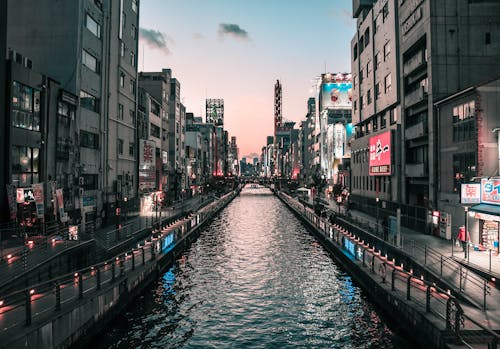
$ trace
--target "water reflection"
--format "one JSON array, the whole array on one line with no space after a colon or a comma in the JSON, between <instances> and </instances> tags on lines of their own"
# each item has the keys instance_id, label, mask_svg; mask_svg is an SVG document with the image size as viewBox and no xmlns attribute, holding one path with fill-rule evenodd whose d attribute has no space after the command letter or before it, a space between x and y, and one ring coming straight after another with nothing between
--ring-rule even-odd
<instances>
[{"instance_id":1,"label":"water reflection","mask_svg":"<svg viewBox=\"0 0 500 349\"><path fill-rule=\"evenodd\" d=\"M109 331L105 339L96 344L101 347L122 348L298 348L390 348L406 346L383 322L348 275L342 272L318 243L309 235L299 221L274 196L246 195L236 198L202 234L198 240L161 279L155 287L145 293Z\"/></svg>"}]
</instances>

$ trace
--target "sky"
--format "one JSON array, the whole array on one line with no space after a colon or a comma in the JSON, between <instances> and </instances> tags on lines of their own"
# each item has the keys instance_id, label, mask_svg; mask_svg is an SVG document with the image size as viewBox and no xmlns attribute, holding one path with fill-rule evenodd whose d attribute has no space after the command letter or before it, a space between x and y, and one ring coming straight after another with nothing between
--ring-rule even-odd
<instances>
[{"instance_id":1,"label":"sky","mask_svg":"<svg viewBox=\"0 0 500 349\"><path fill-rule=\"evenodd\" d=\"M172 75L181 82L181 100L187 111L205 119L205 98L223 98L225 107L224 114L224 128L229 131L229 136L236 136L241 157L258 155L266 142L266 136L273 135L274 99L274 84L279 78L283 91L283 119L299 122L305 119L307 99L314 96L313 86L317 77L323 72L350 72L350 42L355 32L355 21L352 17L352 0L142 0L140 4L139 71L159 71L163 68L172 68Z\"/></svg>"}]
</instances>

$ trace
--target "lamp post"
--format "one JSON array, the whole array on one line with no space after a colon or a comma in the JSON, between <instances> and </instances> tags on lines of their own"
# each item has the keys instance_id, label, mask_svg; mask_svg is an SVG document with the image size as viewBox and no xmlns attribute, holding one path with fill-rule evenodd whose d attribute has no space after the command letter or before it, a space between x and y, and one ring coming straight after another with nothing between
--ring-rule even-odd
<instances>
[{"instance_id":1,"label":"lamp post","mask_svg":"<svg viewBox=\"0 0 500 349\"><path fill-rule=\"evenodd\" d=\"M466 206L464 206L465 220L465 234L466 248L464 252L465 252L467 260L469 261L469 241L468 224L468 207Z\"/></svg>"},{"instance_id":2,"label":"lamp post","mask_svg":"<svg viewBox=\"0 0 500 349\"><path fill-rule=\"evenodd\" d=\"M376 228L377 236L379 233L379 198L377 195L376 200Z\"/></svg>"}]
</instances>

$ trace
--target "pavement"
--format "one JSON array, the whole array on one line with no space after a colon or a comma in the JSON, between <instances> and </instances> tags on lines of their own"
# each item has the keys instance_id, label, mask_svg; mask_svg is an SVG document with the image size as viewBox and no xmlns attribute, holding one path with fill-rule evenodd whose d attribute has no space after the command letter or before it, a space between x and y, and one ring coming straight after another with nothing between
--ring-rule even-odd
<instances>
[{"instance_id":1,"label":"pavement","mask_svg":"<svg viewBox=\"0 0 500 349\"><path fill-rule=\"evenodd\" d=\"M10 281L18 278L26 272L46 262L55 256L68 250L89 242L84 240L72 240L62 239L53 240L50 236L47 240L42 239L36 240L31 244L24 244L21 238L4 241L2 252L2 258L0 261L0 288L6 286ZM165 222L189 209L198 207L203 204L206 200L210 200L213 196L208 195L206 196L198 196L181 201L175 202L172 206L163 208L160 216L160 210L155 218L156 211L153 215L142 216L137 213L131 213L128 217L124 217L122 221L122 227L118 233L115 225L105 226L87 234L95 239L96 243L107 250L119 244L129 241L132 237L147 228L151 228L153 223Z\"/></svg>"}]
</instances>

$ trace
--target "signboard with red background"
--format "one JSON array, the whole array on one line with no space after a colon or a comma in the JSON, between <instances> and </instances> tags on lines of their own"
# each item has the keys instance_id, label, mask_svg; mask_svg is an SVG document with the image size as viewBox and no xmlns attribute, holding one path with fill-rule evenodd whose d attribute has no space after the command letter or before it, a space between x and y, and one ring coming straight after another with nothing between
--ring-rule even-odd
<instances>
[{"instance_id":1,"label":"signboard with red background","mask_svg":"<svg viewBox=\"0 0 500 349\"><path fill-rule=\"evenodd\" d=\"M479 204L481 201L481 184L479 183L468 183L466 184L462 184L461 187L461 203L464 204Z\"/></svg>"},{"instance_id":2,"label":"signboard with red background","mask_svg":"<svg viewBox=\"0 0 500 349\"><path fill-rule=\"evenodd\" d=\"M491 204L500 205L500 179L481 179L481 202Z\"/></svg>"},{"instance_id":3,"label":"signboard with red background","mask_svg":"<svg viewBox=\"0 0 500 349\"><path fill-rule=\"evenodd\" d=\"M369 176L382 176L391 175L392 171L391 164L391 131L388 131L372 137L371 137L369 141Z\"/></svg>"}]
</instances>

